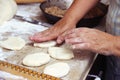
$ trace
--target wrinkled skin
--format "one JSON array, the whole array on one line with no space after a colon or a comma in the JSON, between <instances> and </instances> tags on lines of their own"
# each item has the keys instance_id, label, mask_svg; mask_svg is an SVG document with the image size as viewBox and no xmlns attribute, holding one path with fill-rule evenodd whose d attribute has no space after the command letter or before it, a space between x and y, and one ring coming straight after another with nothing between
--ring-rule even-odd
<instances>
[{"instance_id":1,"label":"wrinkled skin","mask_svg":"<svg viewBox=\"0 0 120 80\"><path fill-rule=\"evenodd\" d=\"M82 50L86 50L102 54L107 55L109 55L113 53L111 50L113 50L115 46L114 45L115 41L116 43L116 37L104 32L100 31L96 29L82 28L77 28L79 29L74 29L64 33L63 35L59 36L58 41L62 42L62 41L66 40L64 41L68 44L71 44L73 49L76 50L74 49Z\"/></svg>"},{"instance_id":2,"label":"wrinkled skin","mask_svg":"<svg viewBox=\"0 0 120 80\"><path fill-rule=\"evenodd\" d=\"M52 40L57 39L58 36L62 34L62 33L71 29L75 28L75 25L73 24L67 23L66 20L62 19L55 24L55 25L44 31L37 33L32 36L30 36L30 40L34 41L35 42L40 42Z\"/></svg>"}]
</instances>

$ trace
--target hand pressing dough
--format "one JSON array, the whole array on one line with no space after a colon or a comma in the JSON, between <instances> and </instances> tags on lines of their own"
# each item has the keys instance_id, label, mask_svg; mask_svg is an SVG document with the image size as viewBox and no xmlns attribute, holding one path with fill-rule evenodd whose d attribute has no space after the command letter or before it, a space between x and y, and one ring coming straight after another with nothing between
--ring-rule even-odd
<instances>
[{"instance_id":1,"label":"hand pressing dough","mask_svg":"<svg viewBox=\"0 0 120 80\"><path fill-rule=\"evenodd\" d=\"M49 62L50 61L50 57L49 54L44 53L40 52L42 53L38 53L30 54L25 57L24 56L23 63L24 65L31 66L40 66Z\"/></svg>"},{"instance_id":2,"label":"hand pressing dough","mask_svg":"<svg viewBox=\"0 0 120 80\"><path fill-rule=\"evenodd\" d=\"M43 48L47 47L51 47L56 45L57 44L56 41L48 41L48 42L36 43L34 43L34 46L39 47L43 47Z\"/></svg>"},{"instance_id":3,"label":"hand pressing dough","mask_svg":"<svg viewBox=\"0 0 120 80\"><path fill-rule=\"evenodd\" d=\"M44 73L46 74L60 78L58 77L62 77L68 74L70 70L70 68L68 64L67 63L59 62L54 64L53 64L46 67L45 66Z\"/></svg>"},{"instance_id":4,"label":"hand pressing dough","mask_svg":"<svg viewBox=\"0 0 120 80\"><path fill-rule=\"evenodd\" d=\"M0 41L0 46L7 49L14 50L18 50L22 49L25 45L25 40L19 37L10 37L6 40L2 41Z\"/></svg>"},{"instance_id":5,"label":"hand pressing dough","mask_svg":"<svg viewBox=\"0 0 120 80\"><path fill-rule=\"evenodd\" d=\"M0 0L0 25L4 23L6 21L11 19L15 14L17 10L17 5L15 1L13 0Z\"/></svg>"},{"instance_id":6,"label":"hand pressing dough","mask_svg":"<svg viewBox=\"0 0 120 80\"><path fill-rule=\"evenodd\" d=\"M51 57L56 58L54 59L66 60L74 58L74 56L73 51L67 48L55 47L49 47L48 52L49 53Z\"/></svg>"}]
</instances>

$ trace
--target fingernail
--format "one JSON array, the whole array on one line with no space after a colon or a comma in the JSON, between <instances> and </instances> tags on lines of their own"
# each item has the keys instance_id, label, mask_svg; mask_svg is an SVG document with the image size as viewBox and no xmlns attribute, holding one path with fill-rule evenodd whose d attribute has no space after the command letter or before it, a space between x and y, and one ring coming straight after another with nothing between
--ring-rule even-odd
<instances>
[{"instance_id":1,"label":"fingernail","mask_svg":"<svg viewBox=\"0 0 120 80\"><path fill-rule=\"evenodd\" d=\"M63 42L61 40L57 40L58 45L59 44Z\"/></svg>"},{"instance_id":2,"label":"fingernail","mask_svg":"<svg viewBox=\"0 0 120 80\"><path fill-rule=\"evenodd\" d=\"M77 47L73 45L72 48L75 49Z\"/></svg>"}]
</instances>

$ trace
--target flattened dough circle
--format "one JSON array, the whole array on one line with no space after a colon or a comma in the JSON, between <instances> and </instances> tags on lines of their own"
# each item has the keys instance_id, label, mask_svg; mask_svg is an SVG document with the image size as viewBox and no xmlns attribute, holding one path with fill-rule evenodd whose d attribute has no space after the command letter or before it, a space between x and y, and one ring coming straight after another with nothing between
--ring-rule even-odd
<instances>
[{"instance_id":1,"label":"flattened dough circle","mask_svg":"<svg viewBox=\"0 0 120 80\"><path fill-rule=\"evenodd\" d=\"M38 53L30 54L24 57L23 62L24 65L31 66L40 66L49 62L50 61L50 57L49 54L41 52L42 53Z\"/></svg>"},{"instance_id":2,"label":"flattened dough circle","mask_svg":"<svg viewBox=\"0 0 120 80\"><path fill-rule=\"evenodd\" d=\"M51 57L55 58L56 59L65 60L72 59L74 56L73 51L69 49L65 48L57 47L49 47L48 51Z\"/></svg>"},{"instance_id":3,"label":"flattened dough circle","mask_svg":"<svg viewBox=\"0 0 120 80\"><path fill-rule=\"evenodd\" d=\"M57 77L62 77L68 74L70 70L70 68L68 64L63 62L59 62L54 64L53 64L46 67L45 66L44 73L46 74Z\"/></svg>"},{"instance_id":4,"label":"flattened dough circle","mask_svg":"<svg viewBox=\"0 0 120 80\"><path fill-rule=\"evenodd\" d=\"M51 47L56 45L57 44L56 41L49 41L45 42L39 43L34 43L34 46L39 47L44 47L42 48L47 47Z\"/></svg>"},{"instance_id":5,"label":"flattened dough circle","mask_svg":"<svg viewBox=\"0 0 120 80\"><path fill-rule=\"evenodd\" d=\"M18 50L22 49L25 45L25 40L19 37L9 37L8 39L4 41L0 41L0 46L7 49L14 50Z\"/></svg>"}]
</instances>

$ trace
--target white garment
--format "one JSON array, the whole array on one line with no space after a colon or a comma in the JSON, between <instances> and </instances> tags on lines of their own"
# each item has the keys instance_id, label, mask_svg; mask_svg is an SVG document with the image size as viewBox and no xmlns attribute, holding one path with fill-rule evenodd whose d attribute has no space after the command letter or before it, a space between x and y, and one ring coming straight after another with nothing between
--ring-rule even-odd
<instances>
[{"instance_id":1,"label":"white garment","mask_svg":"<svg viewBox=\"0 0 120 80\"><path fill-rule=\"evenodd\" d=\"M111 34L116 35L120 35L120 0L110 0L109 10L108 11L106 23L106 31Z\"/></svg>"}]
</instances>

